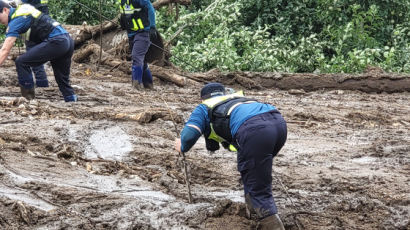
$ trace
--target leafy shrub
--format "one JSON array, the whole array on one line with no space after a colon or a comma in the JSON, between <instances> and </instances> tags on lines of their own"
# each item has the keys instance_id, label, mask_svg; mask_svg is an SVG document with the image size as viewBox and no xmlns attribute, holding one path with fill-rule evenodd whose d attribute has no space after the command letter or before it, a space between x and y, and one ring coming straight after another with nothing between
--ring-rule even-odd
<instances>
[{"instance_id":1,"label":"leafy shrub","mask_svg":"<svg viewBox=\"0 0 410 230\"><path fill-rule=\"evenodd\" d=\"M170 14L168 8L164 7L157 12L157 27L167 40L182 27L186 26L183 31L172 43L172 59L175 64L191 71L204 71L214 68L223 70L304 72L360 72L368 65L379 66L388 71L410 73L410 1L405 0L243 0L194 0L190 7L180 7L179 20L174 20L175 14ZM98 14L99 0L80 0L60 1L50 0L50 10L53 18L68 24L80 24L84 21L95 25L99 20ZM116 0L103 0L102 12L106 18L114 18L119 12Z\"/></svg>"},{"instance_id":2,"label":"leafy shrub","mask_svg":"<svg viewBox=\"0 0 410 230\"><path fill-rule=\"evenodd\" d=\"M80 24L85 21L89 24L99 24L99 4L100 0L72 0L64 1L50 0L49 3L50 13L53 18L60 22L63 22L67 24ZM108 18L113 18L120 12L116 4L118 0L102 0L102 15Z\"/></svg>"},{"instance_id":3,"label":"leafy shrub","mask_svg":"<svg viewBox=\"0 0 410 230\"><path fill-rule=\"evenodd\" d=\"M388 71L403 72L409 72L410 59L409 55L409 35L410 2L406 0L266 0L249 1L245 0L225 0L205 1L195 1L191 8L182 10L180 20L176 23L171 20L160 20L166 17L166 10L159 12L159 23L166 37L171 37L182 25L189 25L179 37L175 43L172 51L175 63L189 70L196 71L203 71L212 68L227 70L309 72L359 72L368 65L380 66Z\"/></svg>"}]
</instances>

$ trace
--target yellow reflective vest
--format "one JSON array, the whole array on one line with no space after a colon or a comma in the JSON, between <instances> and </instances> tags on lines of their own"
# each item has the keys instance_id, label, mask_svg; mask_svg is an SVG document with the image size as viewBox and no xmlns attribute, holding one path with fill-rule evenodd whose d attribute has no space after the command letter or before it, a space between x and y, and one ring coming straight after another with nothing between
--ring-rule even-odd
<instances>
[{"instance_id":1,"label":"yellow reflective vest","mask_svg":"<svg viewBox=\"0 0 410 230\"><path fill-rule=\"evenodd\" d=\"M243 90L235 93L221 96L214 97L207 99L201 103L208 107L208 115L211 121L210 126L211 130L210 134L206 138L214 140L220 143L225 142L229 143L229 151L238 151L231 143L232 139L231 132L229 125L229 118L231 113L235 108L241 104L246 103L252 103L256 101L251 100L244 97Z\"/></svg>"},{"instance_id":2,"label":"yellow reflective vest","mask_svg":"<svg viewBox=\"0 0 410 230\"><path fill-rule=\"evenodd\" d=\"M39 43L45 40L52 31L56 26L60 25L59 23L49 17L48 15L44 14L33 6L29 4L22 4L17 7L15 11L11 16L11 21L17 17L24 16L30 16L34 19L28 31L20 35L22 38Z\"/></svg>"},{"instance_id":3,"label":"yellow reflective vest","mask_svg":"<svg viewBox=\"0 0 410 230\"><path fill-rule=\"evenodd\" d=\"M117 0L120 5L120 11L121 15L120 22L122 28L128 30L133 31L137 31L142 30L147 26L149 25L148 10L145 8L138 5L133 5L131 1L129 0Z\"/></svg>"}]
</instances>

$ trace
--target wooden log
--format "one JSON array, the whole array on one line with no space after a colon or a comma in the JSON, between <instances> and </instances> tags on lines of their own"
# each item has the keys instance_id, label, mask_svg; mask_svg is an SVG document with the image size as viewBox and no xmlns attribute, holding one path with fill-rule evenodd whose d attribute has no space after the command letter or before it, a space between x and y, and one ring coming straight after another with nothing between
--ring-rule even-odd
<instances>
[{"instance_id":1,"label":"wooden log","mask_svg":"<svg viewBox=\"0 0 410 230\"><path fill-rule=\"evenodd\" d=\"M158 0L153 3L152 2L153 7L157 10L163 6L167 6L172 3L174 3L182 5L188 6L192 4L191 0Z\"/></svg>"},{"instance_id":2,"label":"wooden log","mask_svg":"<svg viewBox=\"0 0 410 230\"><path fill-rule=\"evenodd\" d=\"M175 83L177 85L182 87L185 86L187 81L186 78L173 72L173 70L154 65L150 65L150 70L152 71L153 75L157 76L162 79L168 81Z\"/></svg>"},{"instance_id":3,"label":"wooden log","mask_svg":"<svg viewBox=\"0 0 410 230\"><path fill-rule=\"evenodd\" d=\"M76 47L82 44L86 41L91 39L99 34L101 30L100 25L93 26L89 26L85 24L80 26L72 25L65 25L64 27L70 34L74 41L74 43ZM117 24L111 21L105 21L104 23L103 21L102 32L105 33L117 28Z\"/></svg>"},{"instance_id":4,"label":"wooden log","mask_svg":"<svg viewBox=\"0 0 410 230\"><path fill-rule=\"evenodd\" d=\"M175 112L176 111L170 111L166 109L162 108L150 108L149 110L145 110L141 112L135 113L119 113L114 115L114 118L120 120L133 120L137 121L141 123L149 123L161 118L161 119L173 121L179 123L183 123L183 117Z\"/></svg>"},{"instance_id":5,"label":"wooden log","mask_svg":"<svg viewBox=\"0 0 410 230\"><path fill-rule=\"evenodd\" d=\"M398 73L387 73L380 71L367 72L360 74L323 74L301 73L288 73L266 72L240 72L224 73L217 71L204 73L194 73L183 75L190 79L201 82L220 82L224 84L240 88L253 89L266 89L275 88L283 90L290 90L295 89L307 92L319 90L356 90L368 93L379 93L384 92L388 93L403 92L410 92L410 75Z\"/></svg>"},{"instance_id":6,"label":"wooden log","mask_svg":"<svg viewBox=\"0 0 410 230\"><path fill-rule=\"evenodd\" d=\"M163 80L171 82L181 87L185 86L187 81L185 77L180 75L173 72L173 69L168 69L158 66L154 65L150 65L150 69L153 75ZM127 74L131 74L130 62L126 61L123 61L114 57L106 52L102 51L102 57L101 64L116 68L126 73ZM100 50L100 46L96 44L91 44L76 52L73 57L73 60L78 63L82 63L82 62L90 57L94 54L99 54Z\"/></svg>"}]
</instances>

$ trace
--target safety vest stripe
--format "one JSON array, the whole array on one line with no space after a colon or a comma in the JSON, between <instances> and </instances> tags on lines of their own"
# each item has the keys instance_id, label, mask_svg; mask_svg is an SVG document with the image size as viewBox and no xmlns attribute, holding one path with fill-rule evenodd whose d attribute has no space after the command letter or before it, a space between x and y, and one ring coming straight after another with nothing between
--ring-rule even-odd
<instances>
[{"instance_id":1,"label":"safety vest stripe","mask_svg":"<svg viewBox=\"0 0 410 230\"><path fill-rule=\"evenodd\" d=\"M143 22L141 18L137 18L133 16L132 15L137 12L139 12L143 9L139 8L136 8L131 4L129 0L125 1L121 0L119 0L120 8L120 13L123 14L127 15L132 17L131 21L132 23L132 28L127 28L134 31L136 31L141 30L145 28Z\"/></svg>"},{"instance_id":2,"label":"safety vest stripe","mask_svg":"<svg viewBox=\"0 0 410 230\"><path fill-rule=\"evenodd\" d=\"M141 19L140 18L138 19L137 20L139 26L139 29L144 29L144 27Z\"/></svg>"},{"instance_id":3,"label":"safety vest stripe","mask_svg":"<svg viewBox=\"0 0 410 230\"><path fill-rule=\"evenodd\" d=\"M233 110L238 106L242 104L246 104L258 102L256 101L246 101L244 102L239 102L231 106L232 107L228 110L227 115L230 115Z\"/></svg>"},{"instance_id":4,"label":"safety vest stripe","mask_svg":"<svg viewBox=\"0 0 410 230\"><path fill-rule=\"evenodd\" d=\"M133 30L138 30L138 26L135 20L136 19L132 19L133 26Z\"/></svg>"}]
</instances>

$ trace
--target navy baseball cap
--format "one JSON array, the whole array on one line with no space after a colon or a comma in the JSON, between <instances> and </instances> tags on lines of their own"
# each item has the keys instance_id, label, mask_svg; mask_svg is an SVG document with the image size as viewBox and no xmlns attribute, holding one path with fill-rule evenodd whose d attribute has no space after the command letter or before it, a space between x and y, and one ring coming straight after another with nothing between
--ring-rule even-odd
<instances>
[{"instance_id":1,"label":"navy baseball cap","mask_svg":"<svg viewBox=\"0 0 410 230\"><path fill-rule=\"evenodd\" d=\"M205 100L215 96L220 96L225 95L225 87L220 83L207 83L201 90L200 95L202 100Z\"/></svg>"}]
</instances>

